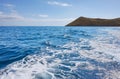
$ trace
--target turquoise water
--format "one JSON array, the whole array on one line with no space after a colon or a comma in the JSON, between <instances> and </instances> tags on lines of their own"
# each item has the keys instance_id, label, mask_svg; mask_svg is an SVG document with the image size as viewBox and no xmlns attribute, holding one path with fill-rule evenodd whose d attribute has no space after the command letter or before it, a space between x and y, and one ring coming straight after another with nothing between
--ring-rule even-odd
<instances>
[{"instance_id":1,"label":"turquoise water","mask_svg":"<svg viewBox=\"0 0 120 79\"><path fill-rule=\"evenodd\" d=\"M57 27L59 26L53 27L52 26L46 27L19 27L15 26L17 27L0 27L0 79L120 79L120 49L120 28L118 27L65 27Z\"/></svg>"}]
</instances>

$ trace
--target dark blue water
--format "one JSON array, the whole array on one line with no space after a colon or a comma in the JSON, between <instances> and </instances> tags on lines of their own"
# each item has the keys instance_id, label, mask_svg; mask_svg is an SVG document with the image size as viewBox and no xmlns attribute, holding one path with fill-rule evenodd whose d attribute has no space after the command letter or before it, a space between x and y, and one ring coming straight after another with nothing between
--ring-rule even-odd
<instances>
[{"instance_id":1,"label":"dark blue water","mask_svg":"<svg viewBox=\"0 0 120 79\"><path fill-rule=\"evenodd\" d=\"M0 27L0 79L118 79L120 78L119 74L120 74L120 43L120 28L116 27L85 27L50 27L19 27L15 26L17 27Z\"/></svg>"}]
</instances>

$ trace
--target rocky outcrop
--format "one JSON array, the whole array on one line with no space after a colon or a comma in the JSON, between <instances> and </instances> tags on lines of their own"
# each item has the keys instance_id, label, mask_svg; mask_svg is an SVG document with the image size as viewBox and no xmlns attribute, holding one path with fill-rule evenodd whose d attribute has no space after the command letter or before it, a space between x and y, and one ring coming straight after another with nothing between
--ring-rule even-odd
<instances>
[{"instance_id":1,"label":"rocky outcrop","mask_svg":"<svg viewBox=\"0 0 120 79\"><path fill-rule=\"evenodd\" d=\"M67 26L120 26L120 18L111 19L107 19L95 18L94 18L80 17L79 18L72 22L66 25Z\"/></svg>"}]
</instances>

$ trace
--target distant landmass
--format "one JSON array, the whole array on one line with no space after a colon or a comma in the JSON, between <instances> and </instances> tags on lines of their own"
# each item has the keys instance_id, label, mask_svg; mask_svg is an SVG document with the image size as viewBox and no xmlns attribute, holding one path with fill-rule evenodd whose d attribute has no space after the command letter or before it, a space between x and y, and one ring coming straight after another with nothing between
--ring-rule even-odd
<instances>
[{"instance_id":1,"label":"distant landmass","mask_svg":"<svg viewBox=\"0 0 120 79\"><path fill-rule=\"evenodd\" d=\"M95 18L94 18L80 17L78 18L72 22L66 25L67 26L120 26L120 18L109 19Z\"/></svg>"}]
</instances>

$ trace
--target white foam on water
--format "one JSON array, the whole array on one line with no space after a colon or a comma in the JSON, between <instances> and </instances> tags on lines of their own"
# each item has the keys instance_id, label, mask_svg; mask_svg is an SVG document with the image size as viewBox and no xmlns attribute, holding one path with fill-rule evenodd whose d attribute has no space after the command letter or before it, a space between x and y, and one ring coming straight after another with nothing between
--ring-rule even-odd
<instances>
[{"instance_id":1,"label":"white foam on water","mask_svg":"<svg viewBox=\"0 0 120 79\"><path fill-rule=\"evenodd\" d=\"M106 74L104 78L102 79L120 79L120 71L116 70L112 70L110 71L106 71Z\"/></svg>"},{"instance_id":2,"label":"white foam on water","mask_svg":"<svg viewBox=\"0 0 120 79\"><path fill-rule=\"evenodd\" d=\"M76 79L76 76L75 76L69 73L75 73L73 72L79 69L82 70L94 71L96 70L101 71L103 72L96 72L96 76L100 76L104 74L104 76L103 77L99 77L99 79L120 79L120 75L119 77L120 72L117 68L111 69L106 69L108 68L100 65L98 64L101 63L105 65L105 64L113 62L117 62L120 63L120 45L115 42L110 43L112 39L112 41L119 41L120 37L120 32L117 30L104 30L108 35L105 39L105 36L103 35L99 35L95 37L96 38L90 40L86 39L80 39L80 42L70 42L60 47L65 49L55 49L48 47L45 49L47 52L40 52L40 56L39 54L31 55L28 56L19 61L17 61L9 65L5 68L1 70L0 71L0 79L69 79L71 78ZM53 53L51 55L47 54L48 51L49 52ZM97 66L96 63L93 63L94 61L97 62ZM59 75L61 77L59 77L55 75ZM79 75L81 74L76 74ZM83 76L82 74L81 76ZM86 77L85 79L87 79ZM87 76L87 73L86 74Z\"/></svg>"},{"instance_id":3,"label":"white foam on water","mask_svg":"<svg viewBox=\"0 0 120 79\"><path fill-rule=\"evenodd\" d=\"M33 56L29 56L22 60L23 61L16 62L7 67L8 70L6 72L6 70L1 71L4 72L5 71L5 73L0 76L0 79L40 79L43 78L41 79L49 79L49 76L51 79L53 74L50 73L45 70L49 67L47 67L47 63L44 58L42 58L38 56L33 55L35 56ZM39 74L41 76L41 78L39 78L38 78L35 76Z\"/></svg>"}]
</instances>

